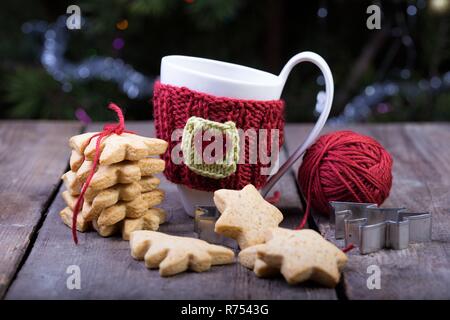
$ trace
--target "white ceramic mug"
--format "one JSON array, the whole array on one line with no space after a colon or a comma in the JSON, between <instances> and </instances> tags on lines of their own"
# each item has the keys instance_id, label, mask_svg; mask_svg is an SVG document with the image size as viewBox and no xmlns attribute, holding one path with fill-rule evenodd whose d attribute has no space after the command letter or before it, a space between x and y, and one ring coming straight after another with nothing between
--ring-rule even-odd
<instances>
[{"instance_id":1,"label":"white ceramic mug","mask_svg":"<svg viewBox=\"0 0 450 320\"><path fill-rule=\"evenodd\" d=\"M280 99L287 77L295 65L302 62L311 62L320 68L325 80L326 99L323 110L311 132L303 143L279 170L277 174L269 179L267 185L265 193L270 189L281 176L304 152L313 142L317 138L327 119L331 108L334 91L333 77L329 67L323 58L312 52L301 52L290 59L278 76L267 72L235 64L201 58L175 55L162 57L160 83L181 87L186 87L192 90L216 96L240 99L257 100L275 100ZM182 205L188 214L192 216L196 205L207 206L213 206L213 192L209 192L192 189L183 185L177 185L181 198Z\"/></svg>"}]
</instances>

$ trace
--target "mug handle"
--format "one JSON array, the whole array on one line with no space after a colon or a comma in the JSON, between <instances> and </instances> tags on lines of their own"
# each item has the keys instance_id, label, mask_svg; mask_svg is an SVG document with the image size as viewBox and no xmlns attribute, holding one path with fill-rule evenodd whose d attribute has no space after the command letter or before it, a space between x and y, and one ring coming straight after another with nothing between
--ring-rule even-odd
<instances>
[{"instance_id":1,"label":"mug handle","mask_svg":"<svg viewBox=\"0 0 450 320\"><path fill-rule=\"evenodd\" d=\"M284 87L286 80L294 66L302 62L310 62L316 65L321 71L325 80L325 91L326 95L325 106L320 115L316 123L306 139L285 162L274 175L271 176L262 190L262 195L265 197L271 189L276 183L287 171L303 154L306 150L314 141L317 137L322 129L329 115L332 104L334 92L334 84L331 71L328 65L324 59L316 53L306 51L297 54L289 60L280 73L279 77L282 82Z\"/></svg>"}]
</instances>

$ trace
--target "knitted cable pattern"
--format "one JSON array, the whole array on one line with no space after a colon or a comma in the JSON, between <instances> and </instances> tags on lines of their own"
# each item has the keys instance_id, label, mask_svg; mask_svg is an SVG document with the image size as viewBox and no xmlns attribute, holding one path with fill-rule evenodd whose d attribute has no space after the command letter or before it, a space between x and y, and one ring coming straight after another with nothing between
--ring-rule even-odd
<instances>
[{"instance_id":1,"label":"knitted cable pattern","mask_svg":"<svg viewBox=\"0 0 450 320\"><path fill-rule=\"evenodd\" d=\"M250 164L250 149L258 151L258 137L250 134L241 138L241 157L234 173L222 179L216 179L199 175L187 167L184 163L178 164L172 162L171 156L172 150L180 144L180 140L172 141L172 133L177 129L183 129L190 117L194 116L221 123L231 121L235 123L237 129L241 129L245 132L250 129L255 129L257 134L259 129L267 129L266 141L262 141L267 147L267 154L270 155L272 151L270 142L272 130L277 129L279 133L279 143L277 147L281 148L283 142L284 114L284 101L280 100L263 101L234 99L214 96L191 90L185 87L178 87L155 82L153 99L155 126L157 137L168 142L169 146L165 154L161 156L166 162L165 175L168 180L177 184L183 184L194 189L208 191L213 191L224 188L229 189L241 189L248 184L253 184L257 188L263 187L268 177L267 175L261 174L261 169L271 164L262 164L258 156L256 164Z\"/></svg>"}]
</instances>

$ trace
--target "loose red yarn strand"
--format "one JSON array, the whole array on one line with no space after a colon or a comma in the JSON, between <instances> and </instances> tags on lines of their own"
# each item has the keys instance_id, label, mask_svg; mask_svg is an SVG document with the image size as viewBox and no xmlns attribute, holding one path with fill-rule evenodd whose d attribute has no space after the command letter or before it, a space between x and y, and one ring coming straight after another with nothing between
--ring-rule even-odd
<instances>
[{"instance_id":1,"label":"loose red yarn strand","mask_svg":"<svg viewBox=\"0 0 450 320\"><path fill-rule=\"evenodd\" d=\"M275 191L273 195L269 197L266 197L265 200L272 204L273 204L273 205L278 203L281 197L281 192L279 191Z\"/></svg>"},{"instance_id":2,"label":"loose red yarn strand","mask_svg":"<svg viewBox=\"0 0 450 320\"><path fill-rule=\"evenodd\" d=\"M313 187L311 178L309 178L309 181L307 189L306 209L305 210L304 215L300 223L296 228L296 230L300 230L303 229L307 222L310 213L311 203L311 195L312 187ZM311 176L317 172L320 162L320 158L321 160L327 151L327 148L329 144L329 142L327 142L324 147L320 154L316 156L316 161L315 161L311 170L310 176Z\"/></svg>"},{"instance_id":3,"label":"loose red yarn strand","mask_svg":"<svg viewBox=\"0 0 450 320\"><path fill-rule=\"evenodd\" d=\"M92 166L88 177L84 184L76 202L74 207L72 221L72 236L75 244L78 244L77 230L76 227L78 214L80 209L83 204L84 200L84 195L96 171L98 165L101 152L100 148L102 140L106 137L112 134L116 134L119 135L123 133L134 133L133 131L129 131L125 129L125 123L123 114L121 109L115 103L110 103L108 108L116 112L119 122L118 124L107 124L103 127L103 131L94 135L89 139L88 144L92 141L93 138L97 137L96 143L95 154Z\"/></svg>"},{"instance_id":4,"label":"loose red yarn strand","mask_svg":"<svg viewBox=\"0 0 450 320\"><path fill-rule=\"evenodd\" d=\"M345 253L346 253L350 251L355 248L354 244L350 243L350 244L346 246L346 247L341 250Z\"/></svg>"}]
</instances>

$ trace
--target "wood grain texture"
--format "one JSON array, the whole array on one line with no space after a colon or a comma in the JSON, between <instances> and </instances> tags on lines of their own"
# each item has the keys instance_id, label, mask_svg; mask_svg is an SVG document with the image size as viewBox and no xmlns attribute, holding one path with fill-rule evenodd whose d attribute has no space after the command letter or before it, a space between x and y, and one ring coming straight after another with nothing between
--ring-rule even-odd
<instances>
[{"instance_id":1,"label":"wood grain texture","mask_svg":"<svg viewBox=\"0 0 450 320\"><path fill-rule=\"evenodd\" d=\"M392 190L384 206L404 206L411 210L430 211L433 219L432 242L412 245L406 250L384 250L368 255L359 255L356 249L349 253L349 262L344 273L344 288L346 296L350 299L450 299L450 137L450 124L390 124L388 125L370 125L345 127L360 133L369 135L381 142L394 158L394 178ZM305 137L311 126L289 125L286 130L287 144L288 150L293 150L299 141ZM381 271L381 290L369 290L366 285L368 276L367 269L368 265L378 265ZM342 247L344 242L334 240L334 231L330 229L328 217L314 215L314 219L320 230L326 237ZM343 128L326 128L325 132L338 130ZM297 163L293 170L296 174L301 163Z\"/></svg>"},{"instance_id":2,"label":"wood grain texture","mask_svg":"<svg viewBox=\"0 0 450 320\"><path fill-rule=\"evenodd\" d=\"M335 290L322 288L312 284L306 284L298 286L290 286L280 277L273 279L259 279L250 271L238 264L213 267L210 271L202 273L187 272L170 278L161 278L156 270L147 270L143 263L132 259L128 243L117 238L101 238L94 232L79 235L80 244L76 247L72 241L70 231L60 220L58 213L64 206L59 194L51 206L30 255L7 294L7 299L96 299L100 298L105 299L336 299ZM176 187L163 178L161 186L166 192L166 198L161 206L169 213L169 221L160 227L160 231L178 235L195 236L193 229L193 220L185 214L180 202ZM292 175L287 175L273 188L282 192L283 197L279 204L286 216L282 226L291 227L297 224L300 218L298 209L299 203L295 182ZM81 290L68 290L66 286L67 275L66 270L69 265L78 265L81 270ZM127 128L145 136L154 136L153 126L149 123L129 124ZM96 130L92 126L88 131Z\"/></svg>"},{"instance_id":3,"label":"wood grain texture","mask_svg":"<svg viewBox=\"0 0 450 320\"><path fill-rule=\"evenodd\" d=\"M60 177L66 168L69 155L68 138L81 130L81 126L76 122L22 121L0 121L0 298L4 295L29 245L30 240L52 196L60 183Z\"/></svg>"}]
</instances>

